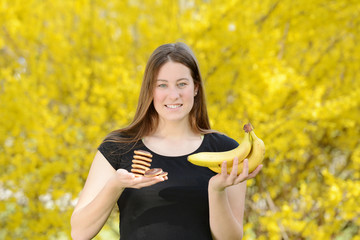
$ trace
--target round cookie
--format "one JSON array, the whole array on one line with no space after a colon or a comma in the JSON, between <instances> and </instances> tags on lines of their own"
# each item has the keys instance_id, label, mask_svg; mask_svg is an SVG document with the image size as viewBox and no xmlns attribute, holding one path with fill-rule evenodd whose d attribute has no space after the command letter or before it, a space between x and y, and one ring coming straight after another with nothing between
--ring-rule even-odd
<instances>
[{"instance_id":1,"label":"round cookie","mask_svg":"<svg viewBox=\"0 0 360 240\"><path fill-rule=\"evenodd\" d=\"M139 155L135 155L132 157L136 160L141 160L149 162L152 162L152 159L144 156Z\"/></svg>"},{"instance_id":2,"label":"round cookie","mask_svg":"<svg viewBox=\"0 0 360 240\"><path fill-rule=\"evenodd\" d=\"M133 168L132 167L131 172L136 173L143 175L145 174L145 170L143 169Z\"/></svg>"},{"instance_id":3,"label":"round cookie","mask_svg":"<svg viewBox=\"0 0 360 240\"><path fill-rule=\"evenodd\" d=\"M145 161L134 159L131 161L135 164L140 164L147 167L150 167L152 165L150 163Z\"/></svg>"},{"instance_id":4,"label":"round cookie","mask_svg":"<svg viewBox=\"0 0 360 240\"><path fill-rule=\"evenodd\" d=\"M147 177L152 177L157 176L163 173L163 170L160 168L152 168L154 169L150 169L146 171L145 170L144 176Z\"/></svg>"},{"instance_id":5,"label":"round cookie","mask_svg":"<svg viewBox=\"0 0 360 240\"><path fill-rule=\"evenodd\" d=\"M143 150L134 150L135 155L139 155L144 156L150 158L152 158L152 154L150 152Z\"/></svg>"},{"instance_id":6,"label":"round cookie","mask_svg":"<svg viewBox=\"0 0 360 240\"><path fill-rule=\"evenodd\" d=\"M144 171L151 169L149 167L139 164L132 164L132 168L135 169L141 169L146 170Z\"/></svg>"}]
</instances>

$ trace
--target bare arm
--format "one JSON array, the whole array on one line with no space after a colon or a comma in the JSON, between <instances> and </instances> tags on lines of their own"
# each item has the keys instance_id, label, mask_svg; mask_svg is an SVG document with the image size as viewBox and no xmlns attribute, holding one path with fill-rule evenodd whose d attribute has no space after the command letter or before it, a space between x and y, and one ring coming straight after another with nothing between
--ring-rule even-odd
<instances>
[{"instance_id":1,"label":"bare arm","mask_svg":"<svg viewBox=\"0 0 360 240\"><path fill-rule=\"evenodd\" d=\"M258 167L255 171L248 175L248 169L247 160L245 160L243 172L239 175L237 175L237 171L238 159L234 160L233 170L229 176L226 170L226 162L222 164L222 173L212 177L209 183L209 201L210 223L211 231L214 239L219 240L225 239L228 240L232 239L237 240L242 239L243 233L243 220L245 204L246 186L246 180L255 177L262 167L262 165Z\"/></svg>"},{"instance_id":2,"label":"bare arm","mask_svg":"<svg viewBox=\"0 0 360 240\"><path fill-rule=\"evenodd\" d=\"M107 220L116 202L126 187L139 188L152 185L165 179L158 177L151 178L137 177L123 169L115 170L108 162L102 154L98 151L94 159L90 169L89 174L84 187L80 195L79 200L75 208L71 218L71 237L76 240L89 239L93 238L101 229Z\"/></svg>"}]
</instances>

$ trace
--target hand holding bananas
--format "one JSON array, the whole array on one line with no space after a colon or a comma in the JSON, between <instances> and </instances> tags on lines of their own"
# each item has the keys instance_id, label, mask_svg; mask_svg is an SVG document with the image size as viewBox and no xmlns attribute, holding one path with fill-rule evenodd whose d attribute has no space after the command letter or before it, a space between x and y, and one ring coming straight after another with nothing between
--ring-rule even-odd
<instances>
[{"instance_id":1,"label":"hand holding bananas","mask_svg":"<svg viewBox=\"0 0 360 240\"><path fill-rule=\"evenodd\" d=\"M230 173L228 175L227 169L228 169L226 161L223 162L221 166L221 172L210 179L209 188L212 188L213 190L222 191L226 188L230 186L236 185L242 182L255 177L260 171L261 170L263 165L261 164L257 166L255 170L250 173L249 174L249 170L248 159L245 159L242 163L243 166L242 171L240 174L237 171L239 165L239 161L237 157L235 157L233 163L232 169Z\"/></svg>"},{"instance_id":2,"label":"hand holding bananas","mask_svg":"<svg viewBox=\"0 0 360 240\"><path fill-rule=\"evenodd\" d=\"M248 172L251 173L260 165L264 158L265 154L265 145L263 141L255 135L252 125L249 123L244 126L245 135L238 147L232 150L223 152L202 152L190 155L187 160L196 165L201 166L207 167L214 171L218 173L222 173L222 165L226 161L227 171L230 175L234 166L233 167L234 158L237 157L239 164L237 164L237 174L243 173L244 163L244 159L248 159Z\"/></svg>"}]
</instances>

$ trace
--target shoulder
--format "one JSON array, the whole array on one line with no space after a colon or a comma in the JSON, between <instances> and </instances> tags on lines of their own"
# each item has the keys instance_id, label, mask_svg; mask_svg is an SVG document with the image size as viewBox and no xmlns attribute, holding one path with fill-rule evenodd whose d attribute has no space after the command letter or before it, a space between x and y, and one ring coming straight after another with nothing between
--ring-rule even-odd
<instances>
[{"instance_id":1,"label":"shoulder","mask_svg":"<svg viewBox=\"0 0 360 240\"><path fill-rule=\"evenodd\" d=\"M113 131L106 136L101 143L98 148L98 150L108 151L119 154L122 151L120 150L124 150L128 149L131 144L132 141L130 140L133 139L129 136L117 131Z\"/></svg>"},{"instance_id":2,"label":"shoulder","mask_svg":"<svg viewBox=\"0 0 360 240\"><path fill-rule=\"evenodd\" d=\"M206 142L205 142L207 146L208 147L214 151L227 151L232 149L238 146L239 144L237 141L223 133L219 132L212 132L214 133L209 133L205 135Z\"/></svg>"},{"instance_id":3,"label":"shoulder","mask_svg":"<svg viewBox=\"0 0 360 240\"><path fill-rule=\"evenodd\" d=\"M127 141L127 137L125 136L120 136L119 134L119 138L114 138L114 134L111 138L107 137L104 139L98 147L98 150L115 169L117 169L122 166L121 165L125 156L129 154L131 151L138 143L136 142Z\"/></svg>"},{"instance_id":4,"label":"shoulder","mask_svg":"<svg viewBox=\"0 0 360 240\"><path fill-rule=\"evenodd\" d=\"M108 153L112 153L113 154L117 152L118 154L120 153L120 149L122 148L120 143L113 141L107 140L105 140L99 145L98 150L104 154Z\"/></svg>"},{"instance_id":5,"label":"shoulder","mask_svg":"<svg viewBox=\"0 0 360 240\"><path fill-rule=\"evenodd\" d=\"M133 141L129 140L129 137L123 136L119 136L119 138L105 138L99 146L98 149L100 152L113 155L120 155L125 153L133 148L133 147L138 143Z\"/></svg>"}]
</instances>

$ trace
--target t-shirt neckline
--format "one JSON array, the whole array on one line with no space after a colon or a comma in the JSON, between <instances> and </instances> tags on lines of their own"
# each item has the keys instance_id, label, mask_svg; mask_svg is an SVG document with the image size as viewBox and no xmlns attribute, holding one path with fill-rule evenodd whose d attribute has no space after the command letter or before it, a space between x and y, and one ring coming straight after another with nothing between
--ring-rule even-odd
<instances>
[{"instance_id":1,"label":"t-shirt neckline","mask_svg":"<svg viewBox=\"0 0 360 240\"><path fill-rule=\"evenodd\" d=\"M186 157L199 151L203 146L205 142L205 139L207 134L203 134L205 135L201 135L202 141L198 148L191 152L190 153L176 156L170 156L159 154L156 152L147 147L144 142L142 138L141 141L143 145L144 146L146 151L148 151L153 155L160 156L158 157L171 158L179 158Z\"/></svg>"}]
</instances>

